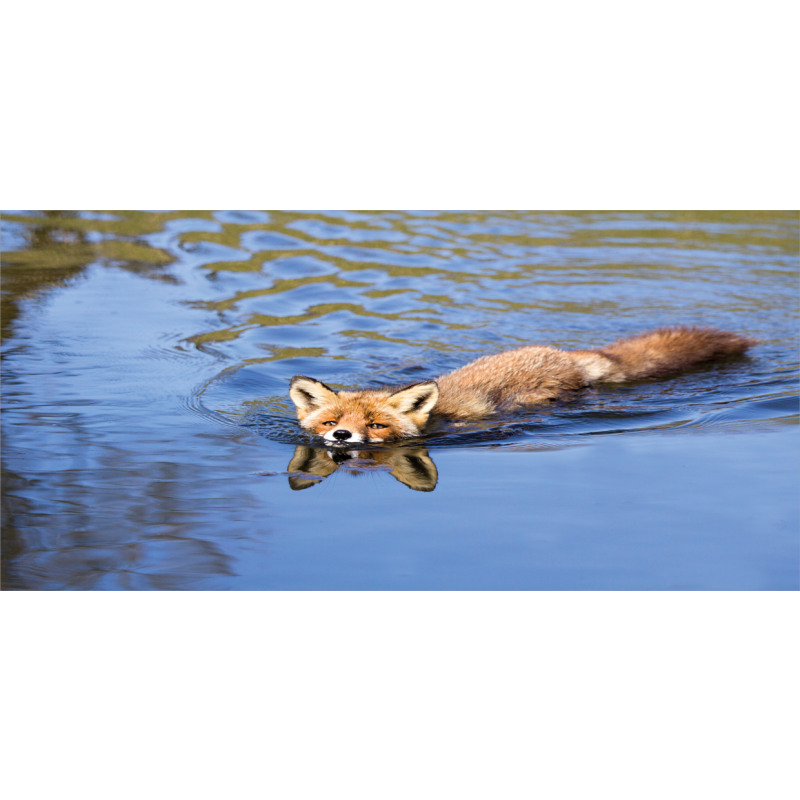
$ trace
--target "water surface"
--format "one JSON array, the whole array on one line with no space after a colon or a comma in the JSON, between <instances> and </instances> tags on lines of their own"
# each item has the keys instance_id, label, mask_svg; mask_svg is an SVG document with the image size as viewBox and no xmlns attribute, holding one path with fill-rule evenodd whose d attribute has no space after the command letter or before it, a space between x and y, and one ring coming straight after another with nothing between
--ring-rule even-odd
<instances>
[{"instance_id":1,"label":"water surface","mask_svg":"<svg viewBox=\"0 0 800 800\"><path fill-rule=\"evenodd\" d=\"M2 216L3 448L3 589L798 589L798 218L784 212L247 212L9 212ZM658 325L707 324L760 338L752 354L667 380L593 389L574 401L453 430L402 446L329 455L297 428L287 391L290 376L308 374L336 387L373 386L433 378L477 356L531 343L590 348Z\"/></svg>"}]
</instances>

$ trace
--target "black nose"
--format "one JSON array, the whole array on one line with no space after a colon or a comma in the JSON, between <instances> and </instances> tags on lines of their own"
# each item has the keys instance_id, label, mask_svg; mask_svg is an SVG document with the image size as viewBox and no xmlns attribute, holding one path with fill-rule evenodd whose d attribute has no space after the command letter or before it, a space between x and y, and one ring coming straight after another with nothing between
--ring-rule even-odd
<instances>
[{"instance_id":1,"label":"black nose","mask_svg":"<svg viewBox=\"0 0 800 800\"><path fill-rule=\"evenodd\" d=\"M333 438L340 440L344 440L349 439L352 435L350 431L342 429L338 429L333 432Z\"/></svg>"}]
</instances>

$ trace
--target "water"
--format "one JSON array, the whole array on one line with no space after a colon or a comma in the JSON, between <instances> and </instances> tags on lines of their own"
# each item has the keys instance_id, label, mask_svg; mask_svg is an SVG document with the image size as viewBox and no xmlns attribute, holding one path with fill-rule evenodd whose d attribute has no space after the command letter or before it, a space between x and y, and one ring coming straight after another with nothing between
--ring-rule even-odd
<instances>
[{"instance_id":1,"label":"water","mask_svg":"<svg viewBox=\"0 0 800 800\"><path fill-rule=\"evenodd\" d=\"M779 212L540 213L498 212L8 212L2 219L3 443L3 589L798 589L798 215ZM670 379L589 391L574 401L449 431L401 446L329 456L298 429L287 393L290 376L308 374L336 387L373 386L432 378L480 355L531 343L587 348L656 326L694 323L733 330L763 340L751 355Z\"/></svg>"}]
</instances>

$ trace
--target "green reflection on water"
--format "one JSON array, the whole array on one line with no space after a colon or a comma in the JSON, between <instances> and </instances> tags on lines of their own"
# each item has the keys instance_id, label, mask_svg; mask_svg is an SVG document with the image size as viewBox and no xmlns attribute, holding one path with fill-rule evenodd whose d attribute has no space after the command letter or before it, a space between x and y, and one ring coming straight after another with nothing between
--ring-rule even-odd
<instances>
[{"instance_id":1,"label":"green reflection on water","mask_svg":"<svg viewBox=\"0 0 800 800\"><path fill-rule=\"evenodd\" d=\"M335 275L320 275L293 279L276 279L269 288L248 290L239 292L229 298L223 300L197 303L197 307L202 307L222 311L235 307L240 301L271 295L278 295L304 286L323 283L332 285L340 288L347 287L368 287L369 283L351 281L343 279Z\"/></svg>"},{"instance_id":2,"label":"green reflection on water","mask_svg":"<svg viewBox=\"0 0 800 800\"><path fill-rule=\"evenodd\" d=\"M455 284L516 280L528 274L553 274L554 286L563 280L565 266L557 251L533 264L519 257L513 270L494 265L508 247L531 253L543 248L647 247L652 250L677 246L682 250L753 252L761 248L796 254L798 214L793 211L551 211L432 212L428 215L394 211L334 213L272 211L265 222L233 222L211 211L121 211L99 212L47 211L4 214L2 224L15 223L23 232L23 244L2 247L3 335L16 317L18 300L73 279L92 262L130 269L155 280L171 280L168 267L180 257L183 244L214 243L239 251L241 260L227 258L200 264L207 273L264 272L266 264L290 258L311 258L331 266L331 274L272 280L268 287L243 290L199 305L223 312L243 300L281 293L319 282L338 288L366 287L365 296L377 299L412 291L407 288L385 288L345 277L345 273L375 271L392 278L424 279L435 275ZM244 324L270 326L300 323L338 310L391 319L407 319L407 315L373 312L355 303L312 304L303 314L250 316ZM148 243L145 237L165 231L167 224L197 220L210 230L177 230L172 251ZM292 246L251 250L243 241L244 233L280 234ZM650 264L607 264L597 282L636 272L640 276L655 268ZM511 309L564 307L552 303L520 304L506 296L487 300ZM477 259L483 263L476 274L451 266L455 259ZM419 294L417 299L446 307L455 304L446 294ZM230 326L204 335L217 340L236 338L240 327ZM685 270L685 266L659 262L658 271ZM426 261L412 266L396 262L413 255ZM436 315L438 310L422 308L414 311ZM589 284L594 279L584 274L578 279ZM774 270L765 269L758 273L768 277Z\"/></svg>"}]
</instances>

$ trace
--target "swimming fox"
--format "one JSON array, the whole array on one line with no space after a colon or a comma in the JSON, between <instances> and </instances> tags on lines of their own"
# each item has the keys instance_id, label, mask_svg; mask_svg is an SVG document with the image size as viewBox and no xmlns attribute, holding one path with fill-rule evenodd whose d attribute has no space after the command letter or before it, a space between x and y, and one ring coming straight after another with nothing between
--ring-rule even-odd
<instances>
[{"instance_id":1,"label":"swimming fox","mask_svg":"<svg viewBox=\"0 0 800 800\"><path fill-rule=\"evenodd\" d=\"M302 428L331 444L378 443L418 436L436 419L473 421L558 399L599 382L622 382L664 377L712 360L745 353L757 340L721 330L688 327L670 327L622 339L604 348L566 351L547 346L529 346L482 357L441 377L398 388L369 389L337 392L318 380L304 376L291 378L290 393Z\"/></svg>"}]
</instances>

